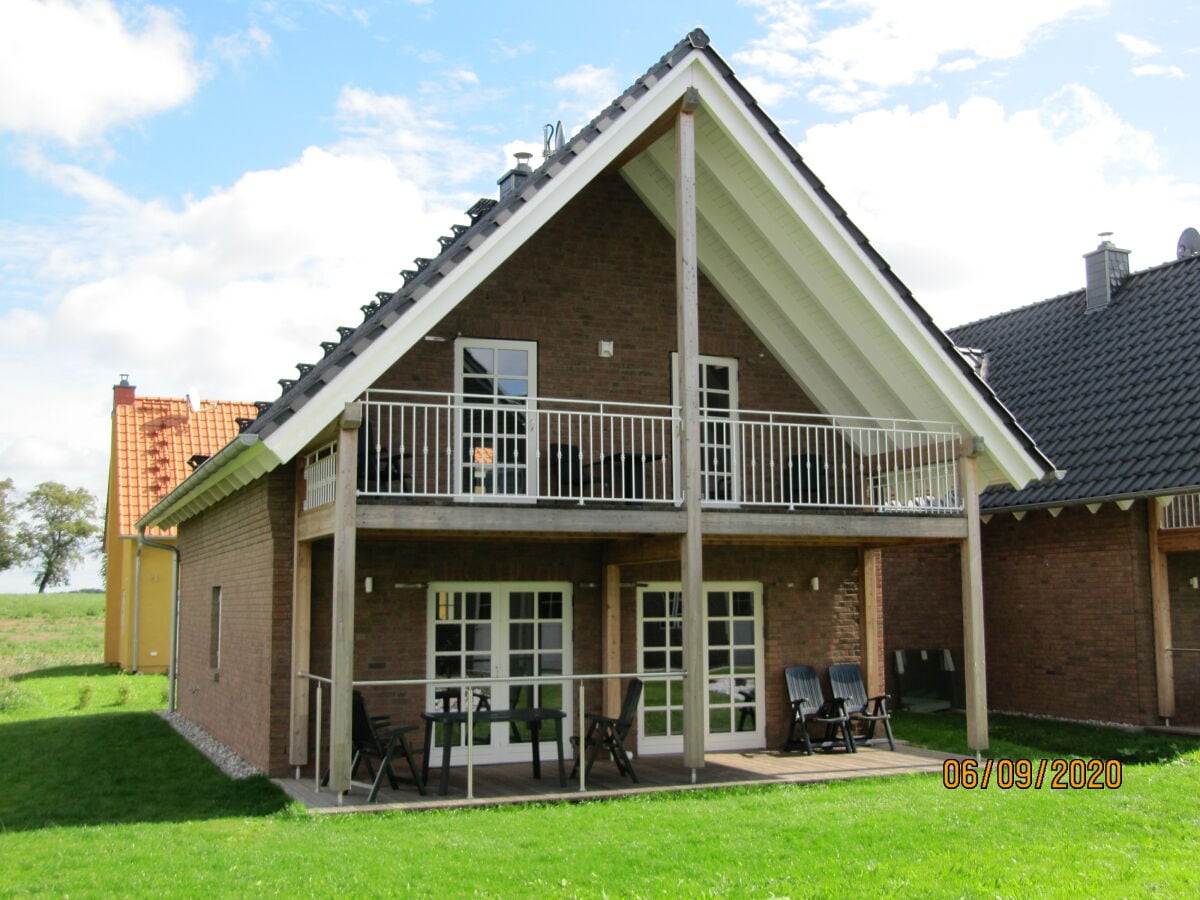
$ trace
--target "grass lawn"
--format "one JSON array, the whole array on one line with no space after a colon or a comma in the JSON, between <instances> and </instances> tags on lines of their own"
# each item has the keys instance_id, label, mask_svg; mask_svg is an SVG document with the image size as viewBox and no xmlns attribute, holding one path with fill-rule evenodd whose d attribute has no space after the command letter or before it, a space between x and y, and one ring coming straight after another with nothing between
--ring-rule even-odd
<instances>
[{"instance_id":1,"label":"grass lawn","mask_svg":"<svg viewBox=\"0 0 1200 900\"><path fill-rule=\"evenodd\" d=\"M203 895L640 896L831 896L858 890L874 896L1196 896L1200 891L1200 754L1196 742L996 716L993 755L1016 757L1096 756L1124 761L1124 783L1117 790L946 790L937 776L913 776L818 785L730 789L592 803L346 816L311 816L293 806L264 778L230 781L143 705L140 686L120 705L119 677L97 666L74 672L61 666L51 674L20 672L8 682L40 698L36 716L29 702L0 713L0 744L9 776L0 798L0 894L95 896ZM962 717L936 714L898 717L898 736L941 749L962 748ZM78 710L79 685L91 678L93 702Z\"/></svg>"}]
</instances>

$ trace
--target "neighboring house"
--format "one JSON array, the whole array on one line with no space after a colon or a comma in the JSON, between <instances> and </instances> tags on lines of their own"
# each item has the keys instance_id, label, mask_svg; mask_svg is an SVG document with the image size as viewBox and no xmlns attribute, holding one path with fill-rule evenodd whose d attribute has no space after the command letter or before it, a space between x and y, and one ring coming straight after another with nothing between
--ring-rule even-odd
<instances>
[{"instance_id":1,"label":"neighboring house","mask_svg":"<svg viewBox=\"0 0 1200 900\"><path fill-rule=\"evenodd\" d=\"M239 432L239 419L246 423L258 414L253 404L206 400L193 406L189 399L139 397L124 374L113 389L112 438L104 541L106 576L105 661L127 671L166 673L171 657L171 617L175 574L174 553L165 546L175 546L175 529L146 528L143 536L148 540L139 547L137 520L187 477L193 463L218 451Z\"/></svg>"},{"instance_id":2,"label":"neighboring house","mask_svg":"<svg viewBox=\"0 0 1200 900\"><path fill-rule=\"evenodd\" d=\"M989 702L994 709L1062 717L1150 725L1164 722L1200 724L1200 369L1200 246L1184 232L1178 260L1130 274L1127 253L1106 240L1086 258L1086 288L954 329L949 335L984 366L986 380L1064 473L1057 481L1022 489L990 487L981 498ZM890 660L894 650L946 647L958 658L961 652L961 606L956 595L959 560L956 548L890 551L885 554L885 631Z\"/></svg>"},{"instance_id":3,"label":"neighboring house","mask_svg":"<svg viewBox=\"0 0 1200 900\"><path fill-rule=\"evenodd\" d=\"M872 686L883 680L879 551L886 544L945 542L975 546L978 484L1027 484L1054 469L842 211L706 39L696 30L534 171L522 160L500 182L500 201L479 200L431 259L418 259L400 289L364 306L362 324L345 328L256 421L142 518L144 526L178 526L183 559L178 705L183 714L272 774L313 763L314 741L331 735L332 788L348 789L351 683L371 691L371 707L406 722L458 698L460 689L370 682L473 679L494 710L512 704L560 705L576 716L576 678L606 673L608 682L588 682L589 706L619 702L621 673L650 673L635 730L639 754L683 752L685 765L702 766L704 748L762 748L783 742L787 709L783 670L788 664L860 661ZM480 728L477 762L527 758L522 729ZM331 722L314 725L312 682L301 671L328 678ZM978 556L968 551L963 583L968 609L980 610ZM985 709L971 707L972 742L986 744ZM489 678L558 678L522 686Z\"/></svg>"}]
</instances>

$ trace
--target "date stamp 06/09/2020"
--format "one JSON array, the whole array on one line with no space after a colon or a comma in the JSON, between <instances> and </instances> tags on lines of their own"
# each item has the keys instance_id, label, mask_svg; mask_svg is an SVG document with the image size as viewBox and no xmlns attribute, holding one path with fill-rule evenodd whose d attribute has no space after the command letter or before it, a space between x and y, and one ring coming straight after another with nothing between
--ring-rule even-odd
<instances>
[{"instance_id":1,"label":"date stamp 06/09/2020","mask_svg":"<svg viewBox=\"0 0 1200 900\"><path fill-rule=\"evenodd\" d=\"M1020 790L1049 788L1055 790L1111 790L1121 788L1123 780L1123 763L1119 760L1070 758L1032 759L977 759L947 759L942 766L943 788L969 790L994 788L1002 790Z\"/></svg>"}]
</instances>

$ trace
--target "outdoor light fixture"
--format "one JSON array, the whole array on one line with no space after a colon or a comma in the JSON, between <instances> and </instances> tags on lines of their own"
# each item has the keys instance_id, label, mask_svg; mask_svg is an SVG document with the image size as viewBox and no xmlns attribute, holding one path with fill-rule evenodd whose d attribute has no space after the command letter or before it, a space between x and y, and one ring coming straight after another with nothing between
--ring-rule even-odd
<instances>
[{"instance_id":1,"label":"outdoor light fixture","mask_svg":"<svg viewBox=\"0 0 1200 900\"><path fill-rule=\"evenodd\" d=\"M820 590L820 581L819 576L813 575L810 580L810 589L815 592Z\"/></svg>"},{"instance_id":2,"label":"outdoor light fixture","mask_svg":"<svg viewBox=\"0 0 1200 900\"><path fill-rule=\"evenodd\" d=\"M364 592L368 594L373 593L373 577L367 576L364 580Z\"/></svg>"},{"instance_id":3,"label":"outdoor light fixture","mask_svg":"<svg viewBox=\"0 0 1200 900\"><path fill-rule=\"evenodd\" d=\"M1189 579L1189 584L1192 589L1196 589L1200 588L1200 578L1194 576Z\"/></svg>"}]
</instances>

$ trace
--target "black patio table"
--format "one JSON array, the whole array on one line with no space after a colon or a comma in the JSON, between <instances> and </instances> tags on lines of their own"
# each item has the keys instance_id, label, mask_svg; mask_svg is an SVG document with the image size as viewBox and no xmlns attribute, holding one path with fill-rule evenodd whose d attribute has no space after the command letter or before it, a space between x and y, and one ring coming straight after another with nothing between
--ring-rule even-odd
<instances>
[{"instance_id":1,"label":"black patio table","mask_svg":"<svg viewBox=\"0 0 1200 900\"><path fill-rule=\"evenodd\" d=\"M555 729L555 738L557 750L560 786L566 788L566 776L563 747L562 722L567 714L561 709L534 707L530 708L474 711L472 719L476 722L494 722L525 723L529 724L532 761L532 773L534 778L541 778L540 753L540 731L542 722L558 720L560 724ZM467 723L468 714L464 711L434 711L421 713L426 722L424 749L423 778L428 785L430 759L433 747L434 726L439 723L448 726ZM452 743L447 734L443 746L439 794L448 794L450 761Z\"/></svg>"}]
</instances>

